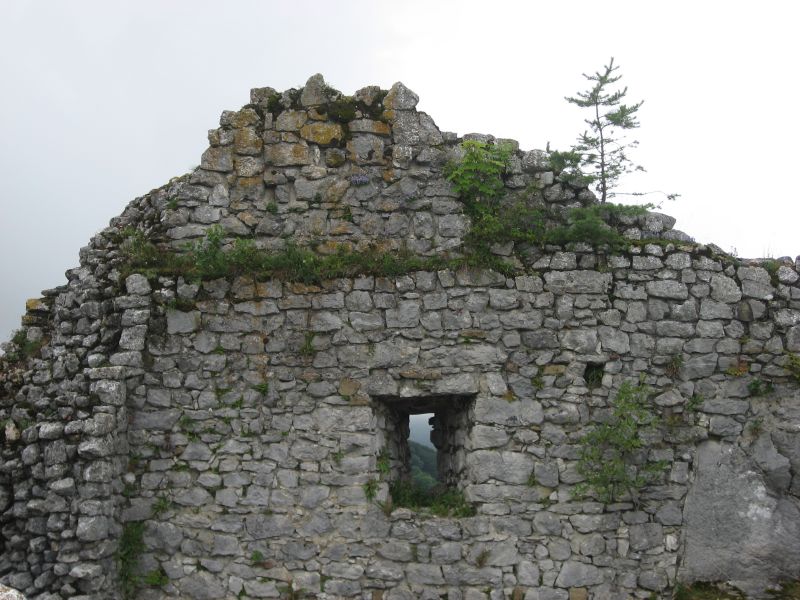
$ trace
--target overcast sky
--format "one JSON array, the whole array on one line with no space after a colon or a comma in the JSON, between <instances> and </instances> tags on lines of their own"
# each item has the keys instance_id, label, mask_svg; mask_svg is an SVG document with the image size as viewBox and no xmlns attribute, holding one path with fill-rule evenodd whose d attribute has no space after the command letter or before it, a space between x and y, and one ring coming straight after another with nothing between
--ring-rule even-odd
<instances>
[{"instance_id":1,"label":"overcast sky","mask_svg":"<svg viewBox=\"0 0 800 600\"><path fill-rule=\"evenodd\" d=\"M420 95L419 109L428 112L443 131L489 133L518 140L523 148L568 148L583 128L581 111L563 100L586 86L580 73L596 71L614 55L631 101L643 99L635 160L649 171L623 188L681 193L681 198L662 207L678 219L676 228L744 257L779 256L799 254L796 148L800 135L797 110L800 5L787 1L740 2L492 1L320 2L176 1L64 1L0 0L0 257L0 341L19 325L25 299L65 282L64 271L78 265L78 250L132 199L197 165L221 111L246 105L251 87L297 88L317 71L345 94L374 83L386 88L399 79Z\"/></svg>"}]
</instances>

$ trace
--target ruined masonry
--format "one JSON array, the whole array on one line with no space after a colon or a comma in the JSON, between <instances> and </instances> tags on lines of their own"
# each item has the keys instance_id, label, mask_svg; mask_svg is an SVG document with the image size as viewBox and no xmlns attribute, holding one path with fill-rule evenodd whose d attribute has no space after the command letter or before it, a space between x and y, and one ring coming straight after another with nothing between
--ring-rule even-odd
<instances>
[{"instance_id":1,"label":"ruined masonry","mask_svg":"<svg viewBox=\"0 0 800 600\"><path fill-rule=\"evenodd\" d=\"M795 261L739 261L672 228L675 220L658 212L629 218L622 229L631 244L619 253L582 244L540 248L498 244L493 251L520 268L511 278L487 269L415 271L393 277L361 276L309 285L243 276L200 281L124 272L125 232L135 231L160 247L180 251L219 224L228 244L245 236L265 250L281 251L288 242L325 254L337 251L408 251L421 256L458 255L471 223L442 171L463 140L496 141L490 136L441 133L428 115L415 109L419 98L398 82L388 92L369 86L346 98L315 76L300 90L253 89L248 106L223 114L197 169L134 201L83 249L65 284L28 303L23 335L42 349L26 360L3 363L0 386L0 582L38 600L122 598L124 581L135 582L134 598L234 599L273 598L612 600L670 597L677 582L728 581L757 599L771 585L800 576L800 375L792 353L800 352L800 279ZM608 504L574 494L581 436L609 416L609 405L625 381L646 383L659 422L639 460L665 461L666 469L635 498ZM408 417L434 411L440 480L463 493L475 516L439 517L389 505L389 484L408 472ZM544 151L523 151L515 147L506 179L507 196L562 210L595 202L591 191L571 185L552 172Z\"/></svg>"}]
</instances>

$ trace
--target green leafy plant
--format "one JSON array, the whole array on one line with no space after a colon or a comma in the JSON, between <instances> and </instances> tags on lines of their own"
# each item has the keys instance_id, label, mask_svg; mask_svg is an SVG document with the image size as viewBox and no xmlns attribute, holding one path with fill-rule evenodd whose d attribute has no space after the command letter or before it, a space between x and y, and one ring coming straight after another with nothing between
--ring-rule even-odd
<instances>
[{"instance_id":1,"label":"green leafy plant","mask_svg":"<svg viewBox=\"0 0 800 600\"><path fill-rule=\"evenodd\" d=\"M142 583L146 585L158 587L163 586L169 583L169 578L163 569L159 568L146 573L142 578Z\"/></svg>"},{"instance_id":2,"label":"green leafy plant","mask_svg":"<svg viewBox=\"0 0 800 600\"><path fill-rule=\"evenodd\" d=\"M185 312L193 311L196 307L195 301L183 298L175 297L166 302L165 306L170 309Z\"/></svg>"},{"instance_id":3,"label":"green leafy plant","mask_svg":"<svg viewBox=\"0 0 800 600\"><path fill-rule=\"evenodd\" d=\"M460 160L448 163L445 169L446 178L452 183L456 192L464 202L471 216L484 212L493 207L496 201L504 192L504 185L503 176L507 169L511 151L510 146L498 145L473 140L461 143L464 154Z\"/></svg>"},{"instance_id":4,"label":"green leafy plant","mask_svg":"<svg viewBox=\"0 0 800 600\"><path fill-rule=\"evenodd\" d=\"M259 384L252 386L252 390L253 389L261 394L265 396L269 393L269 382L266 381Z\"/></svg>"},{"instance_id":5,"label":"green leafy plant","mask_svg":"<svg viewBox=\"0 0 800 600\"><path fill-rule=\"evenodd\" d=\"M408 481L397 480L390 485L390 493L394 507L404 507L419 512L428 512L436 516L460 518L474 516L476 512L474 507L468 503L460 490L449 488L442 490L441 488L427 489Z\"/></svg>"},{"instance_id":6,"label":"green leafy plant","mask_svg":"<svg viewBox=\"0 0 800 600\"><path fill-rule=\"evenodd\" d=\"M697 412L704 401L704 398L701 394L695 393L690 397L686 403L685 407L688 412Z\"/></svg>"},{"instance_id":7,"label":"green leafy plant","mask_svg":"<svg viewBox=\"0 0 800 600\"><path fill-rule=\"evenodd\" d=\"M165 495L160 495L153 504L151 508L154 517L159 517L167 511L172 507L172 503L170 499Z\"/></svg>"},{"instance_id":8,"label":"green leafy plant","mask_svg":"<svg viewBox=\"0 0 800 600\"><path fill-rule=\"evenodd\" d=\"M764 419L761 417L757 417L748 423L748 430L751 435L757 436L763 431L764 425Z\"/></svg>"},{"instance_id":9,"label":"green leafy plant","mask_svg":"<svg viewBox=\"0 0 800 600\"><path fill-rule=\"evenodd\" d=\"M376 464L377 469L380 474L381 478L386 478L389 474L391 470L391 463L390 456L388 450L385 448L381 450L381 451L377 459Z\"/></svg>"},{"instance_id":10,"label":"green leafy plant","mask_svg":"<svg viewBox=\"0 0 800 600\"><path fill-rule=\"evenodd\" d=\"M254 550L251 555L250 559L252 564L258 566L265 562L265 556L262 552L258 550Z\"/></svg>"},{"instance_id":11,"label":"green leafy plant","mask_svg":"<svg viewBox=\"0 0 800 600\"><path fill-rule=\"evenodd\" d=\"M727 368L725 372L729 375L735 377L741 377L745 375L749 372L749 365L745 360L740 359L736 364Z\"/></svg>"},{"instance_id":12,"label":"green leafy plant","mask_svg":"<svg viewBox=\"0 0 800 600\"><path fill-rule=\"evenodd\" d=\"M545 385L543 377L542 378L541 367L537 372L537 374L531 378L531 385L537 390L542 390Z\"/></svg>"},{"instance_id":13,"label":"green leafy plant","mask_svg":"<svg viewBox=\"0 0 800 600\"><path fill-rule=\"evenodd\" d=\"M150 276L178 275L188 279L200 280L249 274L262 279L276 278L287 281L316 284L328 279L368 275L393 277L413 271L450 269L455 270L466 266L492 268L508 275L516 274L516 269L497 257L472 251L458 257L436 256L428 257L418 256L404 249L390 251L371 248L356 252L342 245L331 254L317 254L313 250L290 245L278 252L259 250L250 239L239 239L228 249L224 248L220 228L210 228L204 239L186 247L183 253L160 251L155 261L141 261L134 257L128 257L123 272L125 276L134 272L142 272Z\"/></svg>"},{"instance_id":14,"label":"green leafy plant","mask_svg":"<svg viewBox=\"0 0 800 600\"><path fill-rule=\"evenodd\" d=\"M312 356L316 354L316 350L313 345L313 341L316 335L312 332L306 332L305 334L303 343L299 350L299 354L303 356Z\"/></svg>"},{"instance_id":15,"label":"green leafy plant","mask_svg":"<svg viewBox=\"0 0 800 600\"><path fill-rule=\"evenodd\" d=\"M123 527L116 556L120 589L122 595L126 600L134 598L139 584L139 578L136 574L139 559L145 548L143 537L145 524L141 522L128 522Z\"/></svg>"},{"instance_id":16,"label":"green leafy plant","mask_svg":"<svg viewBox=\"0 0 800 600\"><path fill-rule=\"evenodd\" d=\"M376 479L371 479L363 485L363 489L366 497L368 501L372 501L376 497L379 485L379 481Z\"/></svg>"},{"instance_id":17,"label":"green leafy plant","mask_svg":"<svg viewBox=\"0 0 800 600\"><path fill-rule=\"evenodd\" d=\"M774 386L772 382L768 380L764 380L756 377L748 383L748 390L752 396L758 397L770 394L774 391Z\"/></svg>"},{"instance_id":18,"label":"green leafy plant","mask_svg":"<svg viewBox=\"0 0 800 600\"><path fill-rule=\"evenodd\" d=\"M780 284L777 272L781 265L779 261L773 259L769 259L762 262L761 266L769 273L772 285L776 287Z\"/></svg>"},{"instance_id":19,"label":"green leafy plant","mask_svg":"<svg viewBox=\"0 0 800 600\"><path fill-rule=\"evenodd\" d=\"M160 263L162 259L162 255L158 248L148 240L144 232L127 226L122 232L123 240L120 247L120 251L123 257L129 262L145 267L154 266Z\"/></svg>"},{"instance_id":20,"label":"green leafy plant","mask_svg":"<svg viewBox=\"0 0 800 600\"><path fill-rule=\"evenodd\" d=\"M218 225L213 225L207 231L204 239L193 244L187 247L189 259L194 262L198 270L202 272L212 272L223 270L226 260L225 253L223 252L224 230Z\"/></svg>"},{"instance_id":21,"label":"green leafy plant","mask_svg":"<svg viewBox=\"0 0 800 600\"><path fill-rule=\"evenodd\" d=\"M545 239L546 243L563 245L568 243L581 242L597 246L607 244L613 249L620 249L626 242L625 238L618 232L615 226L624 218L644 215L652 205L632 206L608 203L570 209L566 224L555 226L548 231Z\"/></svg>"},{"instance_id":22,"label":"green leafy plant","mask_svg":"<svg viewBox=\"0 0 800 600\"><path fill-rule=\"evenodd\" d=\"M584 482L575 487L575 495L584 495L591 490L603 503L610 503L619 499L623 494L628 493L634 503L638 504L639 491L667 467L662 461L638 466L634 463L644 447L644 435L655 427L656 416L648 404L649 389L642 383L635 385L627 380L622 385L611 405L611 415L603 422L598 424L580 439L577 468L578 473L584 478Z\"/></svg>"},{"instance_id":23,"label":"green leafy plant","mask_svg":"<svg viewBox=\"0 0 800 600\"><path fill-rule=\"evenodd\" d=\"M796 579L790 581L782 582L777 590L767 590L767 595L768 595L776 600L800 600L800 579Z\"/></svg>"},{"instance_id":24,"label":"green leafy plant","mask_svg":"<svg viewBox=\"0 0 800 600\"><path fill-rule=\"evenodd\" d=\"M675 354L668 360L665 366L665 371L668 376L673 377L677 377L680 373L681 367L682 369L684 363L684 359L682 354Z\"/></svg>"},{"instance_id":25,"label":"green leafy plant","mask_svg":"<svg viewBox=\"0 0 800 600\"><path fill-rule=\"evenodd\" d=\"M791 352L786 352L787 360L785 367L789 372L791 376L796 382L800 383L800 356L797 355Z\"/></svg>"}]
</instances>

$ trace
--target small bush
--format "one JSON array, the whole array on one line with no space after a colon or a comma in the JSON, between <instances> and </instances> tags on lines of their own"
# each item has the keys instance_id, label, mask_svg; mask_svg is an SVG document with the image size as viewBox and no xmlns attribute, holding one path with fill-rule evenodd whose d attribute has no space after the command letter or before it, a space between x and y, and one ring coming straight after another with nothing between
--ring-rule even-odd
<instances>
[{"instance_id":1,"label":"small bush","mask_svg":"<svg viewBox=\"0 0 800 600\"><path fill-rule=\"evenodd\" d=\"M774 391L774 386L772 382L768 380L764 380L760 378L755 378L747 384L748 390L753 397L758 397L770 394Z\"/></svg>"},{"instance_id":2,"label":"small bush","mask_svg":"<svg viewBox=\"0 0 800 600\"><path fill-rule=\"evenodd\" d=\"M684 362L683 355L679 354L671 356L665 367L666 374L671 377L677 377L679 374Z\"/></svg>"},{"instance_id":3,"label":"small bush","mask_svg":"<svg viewBox=\"0 0 800 600\"><path fill-rule=\"evenodd\" d=\"M468 503L460 490L436 488L429 490L405 481L396 481L390 485L390 491L393 507L404 507L418 512L427 511L436 516L447 517L468 517L476 515L474 507Z\"/></svg>"},{"instance_id":4,"label":"small bush","mask_svg":"<svg viewBox=\"0 0 800 600\"><path fill-rule=\"evenodd\" d=\"M141 522L129 522L124 525L116 556L118 568L118 574L122 595L126 600L134 597L140 581L136 574L139 558L144 551L145 547L143 539L145 523Z\"/></svg>"},{"instance_id":5,"label":"small bush","mask_svg":"<svg viewBox=\"0 0 800 600\"><path fill-rule=\"evenodd\" d=\"M583 495L592 490L601 502L610 503L619 499L623 494L628 493L634 503L638 505L638 491L667 467L661 462L638 466L633 463L634 457L644 446L644 433L653 429L656 417L648 405L649 389L643 384L634 385L629 381L625 381L611 404L612 414L608 420L595 426L593 430L582 437L579 443L578 473L584 477L584 482L575 487L575 495Z\"/></svg>"},{"instance_id":6,"label":"small bush","mask_svg":"<svg viewBox=\"0 0 800 600\"><path fill-rule=\"evenodd\" d=\"M497 145L476 141L466 141L461 144L465 154L460 160L449 163L445 169L446 178L452 183L456 192L463 200L471 216L487 211L504 192L504 185L503 176L507 169L511 153L511 148L507 146Z\"/></svg>"},{"instance_id":7,"label":"small bush","mask_svg":"<svg viewBox=\"0 0 800 600\"><path fill-rule=\"evenodd\" d=\"M786 352L788 360L786 366L786 368L789 372L791 376L796 382L800 383L800 356L790 352Z\"/></svg>"},{"instance_id":8,"label":"small bush","mask_svg":"<svg viewBox=\"0 0 800 600\"><path fill-rule=\"evenodd\" d=\"M363 485L363 489L366 497L368 501L372 501L376 497L379 485L379 480L372 479Z\"/></svg>"},{"instance_id":9,"label":"small bush","mask_svg":"<svg viewBox=\"0 0 800 600\"><path fill-rule=\"evenodd\" d=\"M142 581L145 585L158 587L163 586L169 583L169 579L164 570L160 568L149 572L143 576Z\"/></svg>"}]
</instances>

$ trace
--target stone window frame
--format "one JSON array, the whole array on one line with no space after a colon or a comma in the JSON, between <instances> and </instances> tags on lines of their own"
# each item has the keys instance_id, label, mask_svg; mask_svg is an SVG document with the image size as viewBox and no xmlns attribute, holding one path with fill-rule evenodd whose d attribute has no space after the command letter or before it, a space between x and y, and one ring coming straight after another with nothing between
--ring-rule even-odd
<instances>
[{"instance_id":1,"label":"stone window frame","mask_svg":"<svg viewBox=\"0 0 800 600\"><path fill-rule=\"evenodd\" d=\"M394 395L376 396L372 398L376 413L379 447L389 460L388 482L409 481L411 476L409 436L410 432L409 416L419 414L433 414L431 421L431 440L437 452L437 480L444 488L461 489L465 483L467 450L466 446L473 423L469 416L473 411L477 394L432 394L423 396L403 397Z\"/></svg>"}]
</instances>

